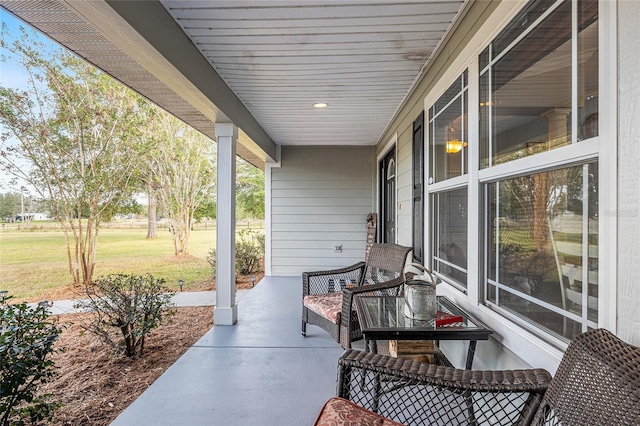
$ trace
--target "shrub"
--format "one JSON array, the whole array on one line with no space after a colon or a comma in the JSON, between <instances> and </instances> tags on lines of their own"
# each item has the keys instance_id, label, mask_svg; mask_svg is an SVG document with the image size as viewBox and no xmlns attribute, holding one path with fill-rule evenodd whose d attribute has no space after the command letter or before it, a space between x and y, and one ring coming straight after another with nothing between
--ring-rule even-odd
<instances>
[{"instance_id":1,"label":"shrub","mask_svg":"<svg viewBox=\"0 0 640 426\"><path fill-rule=\"evenodd\" d=\"M107 344L131 358L143 357L145 339L150 331L160 326L166 314L174 313L170 310L172 297L175 293L166 288L164 279L156 279L149 274L142 276L115 274L106 277L97 279L92 287L87 288L87 299L78 303L79 306L95 312L90 321L84 324L84 328L98 336ZM114 329L120 330L121 340L114 337Z\"/></svg>"},{"instance_id":2,"label":"shrub","mask_svg":"<svg viewBox=\"0 0 640 426\"><path fill-rule=\"evenodd\" d=\"M216 250L215 248L211 248L208 253L207 257L206 258L207 262L210 264L213 278L215 278L217 270L216 267L217 258L216 257Z\"/></svg>"},{"instance_id":3,"label":"shrub","mask_svg":"<svg viewBox=\"0 0 640 426\"><path fill-rule=\"evenodd\" d=\"M247 229L238 232L238 237L236 240L236 273L243 275L248 275L260 271L260 261L264 255L265 249L265 236L261 233ZM216 249L212 247L209 251L206 259L211 266L212 274L215 279L216 273Z\"/></svg>"},{"instance_id":4,"label":"shrub","mask_svg":"<svg viewBox=\"0 0 640 426\"><path fill-rule=\"evenodd\" d=\"M260 267L260 260L264 254L264 236L257 232L246 229L239 232L237 241L236 242L236 272L243 275L248 275L259 271Z\"/></svg>"},{"instance_id":5,"label":"shrub","mask_svg":"<svg viewBox=\"0 0 640 426\"><path fill-rule=\"evenodd\" d=\"M54 345L61 331L49 317L45 307L30 308L26 303L11 305L0 304L0 425L5 426L12 424L23 425L27 420L33 423L44 420L51 420L54 410L61 405L50 401L51 394L37 395L37 390L40 385L49 381L55 374L55 365L50 356L54 351Z\"/></svg>"}]
</instances>

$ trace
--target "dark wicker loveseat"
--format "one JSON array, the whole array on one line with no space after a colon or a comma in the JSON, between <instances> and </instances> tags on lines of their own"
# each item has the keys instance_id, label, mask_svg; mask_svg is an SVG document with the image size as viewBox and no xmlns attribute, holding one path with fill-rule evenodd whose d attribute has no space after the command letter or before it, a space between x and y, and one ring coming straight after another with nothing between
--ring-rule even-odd
<instances>
[{"instance_id":1,"label":"dark wicker loveseat","mask_svg":"<svg viewBox=\"0 0 640 426\"><path fill-rule=\"evenodd\" d=\"M378 243L371 246L366 262L360 262L345 268L312 272L303 272L302 277L303 286L302 321L302 335L306 336L307 324L317 325L326 331L345 348L349 348L352 341L362 338L353 303L355 295L394 295L401 294L404 281L403 270L405 266L407 255L413 248L387 243Z\"/></svg>"},{"instance_id":2,"label":"dark wicker loveseat","mask_svg":"<svg viewBox=\"0 0 640 426\"><path fill-rule=\"evenodd\" d=\"M391 424L388 419L407 425L547 425L581 426L640 425L640 349L624 342L608 331L599 329L589 331L576 337L567 350L553 380L546 370L540 369L505 371L484 371L462 370L350 350L346 351L339 361L338 396L326 403L315 425L361 424L358 417L366 418L372 424ZM347 418L355 423L342 422Z\"/></svg>"}]
</instances>

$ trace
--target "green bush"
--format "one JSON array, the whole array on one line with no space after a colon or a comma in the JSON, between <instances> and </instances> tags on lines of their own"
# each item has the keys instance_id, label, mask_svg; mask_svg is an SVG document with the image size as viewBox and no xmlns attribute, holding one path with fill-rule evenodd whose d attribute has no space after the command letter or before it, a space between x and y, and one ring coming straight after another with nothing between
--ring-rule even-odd
<instances>
[{"instance_id":1,"label":"green bush","mask_svg":"<svg viewBox=\"0 0 640 426\"><path fill-rule=\"evenodd\" d=\"M26 303L12 305L0 304L0 426L22 425L29 421L33 423L44 420L51 420L54 410L61 405L50 401L51 394L37 395L38 386L49 381L55 374L55 365L50 356L54 351L54 345L61 331L49 317L45 307L30 308Z\"/></svg>"},{"instance_id":2,"label":"green bush","mask_svg":"<svg viewBox=\"0 0 640 426\"><path fill-rule=\"evenodd\" d=\"M87 300L81 301L78 305L95 313L83 327L98 336L107 344L131 358L143 357L145 339L150 331L160 326L166 315L171 313L171 299L175 293L169 290L163 279L156 279L149 274L141 276L118 274L114 274L106 277L97 279L92 287L87 288ZM115 338L114 334L122 338ZM116 330L120 331L119 335Z\"/></svg>"},{"instance_id":3,"label":"green bush","mask_svg":"<svg viewBox=\"0 0 640 426\"><path fill-rule=\"evenodd\" d=\"M248 275L260 271L260 261L264 254L265 246L265 239L264 235L257 232L247 229L239 232L236 242L236 272L243 275Z\"/></svg>"},{"instance_id":4,"label":"green bush","mask_svg":"<svg viewBox=\"0 0 640 426\"><path fill-rule=\"evenodd\" d=\"M213 278L215 279L217 270L216 268L217 262L216 254L216 250L215 248L211 248L208 253L208 254L206 258L207 262L210 264Z\"/></svg>"},{"instance_id":5,"label":"green bush","mask_svg":"<svg viewBox=\"0 0 640 426\"><path fill-rule=\"evenodd\" d=\"M265 250L265 237L262 233L248 229L238 231L238 236L236 240L236 273L243 275L247 275L255 273L260 270L260 260L263 258ZM210 264L213 277L215 278L217 269L216 260L216 248L211 248L208 253L206 260Z\"/></svg>"}]
</instances>

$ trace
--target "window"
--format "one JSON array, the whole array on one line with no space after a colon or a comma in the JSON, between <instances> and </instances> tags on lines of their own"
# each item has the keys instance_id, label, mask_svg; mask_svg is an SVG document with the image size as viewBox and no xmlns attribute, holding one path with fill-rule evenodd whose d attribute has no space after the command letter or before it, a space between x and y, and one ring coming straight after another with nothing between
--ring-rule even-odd
<instances>
[{"instance_id":1,"label":"window","mask_svg":"<svg viewBox=\"0 0 640 426\"><path fill-rule=\"evenodd\" d=\"M430 155L429 184L435 183L467 173L468 155L468 105L467 94L468 72L466 71L446 91L429 110L429 147Z\"/></svg>"},{"instance_id":2,"label":"window","mask_svg":"<svg viewBox=\"0 0 640 426\"><path fill-rule=\"evenodd\" d=\"M572 338L588 328L597 327L598 285L598 228L597 163L582 165L508 179L487 185L486 209L488 213L487 242L487 301L521 318L544 327L547 331L566 338Z\"/></svg>"},{"instance_id":3,"label":"window","mask_svg":"<svg viewBox=\"0 0 640 426\"><path fill-rule=\"evenodd\" d=\"M467 283L467 222L467 189L463 188L432 194L431 206L433 210L432 215L434 228L432 232L433 237L433 271L447 278L453 285L465 290Z\"/></svg>"},{"instance_id":4,"label":"window","mask_svg":"<svg viewBox=\"0 0 640 426\"><path fill-rule=\"evenodd\" d=\"M598 41L597 0L576 1L577 27L572 26L573 1L560 2L538 1L530 3L498 36L480 56L480 76L481 168L489 167L581 141L598 135ZM575 38L577 47L572 46Z\"/></svg>"},{"instance_id":5,"label":"window","mask_svg":"<svg viewBox=\"0 0 640 426\"><path fill-rule=\"evenodd\" d=\"M467 239L468 199L466 182L461 183L455 179L468 173L468 71L465 71L429 109L429 148L430 160L429 185L439 184L435 189L431 189L430 199L432 228L431 233L431 263L433 271L448 282L465 292L467 284Z\"/></svg>"},{"instance_id":6,"label":"window","mask_svg":"<svg viewBox=\"0 0 640 426\"><path fill-rule=\"evenodd\" d=\"M543 0L530 2L479 56L479 182L483 198L484 236L484 299L489 307L535 331L541 330L568 341L581 332L598 325L598 143L592 143L598 134L598 3L594 0L554 2ZM556 150L557 156L541 155ZM496 167L511 162L511 167Z\"/></svg>"}]
</instances>

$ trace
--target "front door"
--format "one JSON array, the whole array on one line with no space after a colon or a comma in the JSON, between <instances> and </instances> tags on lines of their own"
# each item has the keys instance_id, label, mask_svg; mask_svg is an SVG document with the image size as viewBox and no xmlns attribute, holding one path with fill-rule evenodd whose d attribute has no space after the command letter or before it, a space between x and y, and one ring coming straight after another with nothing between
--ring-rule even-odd
<instances>
[{"instance_id":1,"label":"front door","mask_svg":"<svg viewBox=\"0 0 640 426\"><path fill-rule=\"evenodd\" d=\"M380 202L381 220L381 242L386 243L396 243L396 226L395 222L396 216L396 172L395 149L392 149L383 159L380 164L381 204Z\"/></svg>"}]
</instances>

